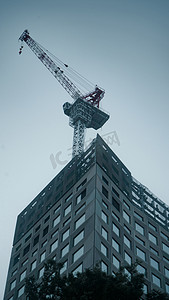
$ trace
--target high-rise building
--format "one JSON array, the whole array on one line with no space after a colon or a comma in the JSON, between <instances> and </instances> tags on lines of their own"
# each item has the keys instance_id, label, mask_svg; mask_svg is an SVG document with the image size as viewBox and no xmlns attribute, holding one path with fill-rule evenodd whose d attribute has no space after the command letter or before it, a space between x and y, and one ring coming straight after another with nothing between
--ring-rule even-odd
<instances>
[{"instance_id":1,"label":"high-rise building","mask_svg":"<svg viewBox=\"0 0 169 300\"><path fill-rule=\"evenodd\" d=\"M102 270L110 274L117 272L120 266L133 263L139 259L138 271L145 275L145 293L155 288L169 293L169 207L145 187L132 177L131 173L99 135L98 135L89 148L79 157L74 157L62 170L18 216L8 274L4 300L25 299L24 290L24 281L27 276L34 275L39 282L44 270L44 262L51 258L64 263L61 273L65 274L72 272L82 271L99 263Z\"/></svg>"}]
</instances>

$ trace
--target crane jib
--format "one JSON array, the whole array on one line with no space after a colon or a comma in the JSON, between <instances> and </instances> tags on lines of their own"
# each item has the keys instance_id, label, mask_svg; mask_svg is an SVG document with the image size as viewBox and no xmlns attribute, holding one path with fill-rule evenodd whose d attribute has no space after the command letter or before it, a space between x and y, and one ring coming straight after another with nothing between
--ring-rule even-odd
<instances>
[{"instance_id":1,"label":"crane jib","mask_svg":"<svg viewBox=\"0 0 169 300\"><path fill-rule=\"evenodd\" d=\"M91 105L99 107L99 104L101 100L104 96L104 91L96 86L94 90L87 93L82 93L79 89L64 72L64 71L60 69L44 50L40 47L38 43L30 37L29 32L28 30L25 30L22 34L19 39L21 42L25 42L35 54L39 59L48 69L63 87L70 95L74 100L78 99L80 97L91 104ZM22 53L23 45L20 48L19 54L21 54ZM65 67L68 68L68 64L64 64Z\"/></svg>"}]
</instances>

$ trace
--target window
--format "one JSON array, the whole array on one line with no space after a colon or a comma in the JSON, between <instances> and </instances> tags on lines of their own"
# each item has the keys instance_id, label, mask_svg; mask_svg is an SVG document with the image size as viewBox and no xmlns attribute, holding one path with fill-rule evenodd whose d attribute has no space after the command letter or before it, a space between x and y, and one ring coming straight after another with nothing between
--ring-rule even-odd
<instances>
[{"instance_id":1,"label":"window","mask_svg":"<svg viewBox=\"0 0 169 300\"><path fill-rule=\"evenodd\" d=\"M16 286L16 278L15 280L11 282L10 286L10 290L14 289Z\"/></svg>"},{"instance_id":2,"label":"window","mask_svg":"<svg viewBox=\"0 0 169 300\"><path fill-rule=\"evenodd\" d=\"M19 244L16 249L16 253L21 247L21 244ZM25 241L26 241L26 240L25 239Z\"/></svg>"},{"instance_id":3,"label":"window","mask_svg":"<svg viewBox=\"0 0 169 300\"><path fill-rule=\"evenodd\" d=\"M143 286L143 293L146 294L148 293L148 287L145 283Z\"/></svg>"},{"instance_id":4,"label":"window","mask_svg":"<svg viewBox=\"0 0 169 300\"><path fill-rule=\"evenodd\" d=\"M84 185L87 181L87 179L85 179L77 188L76 190L78 191L82 188L81 187L85 186Z\"/></svg>"},{"instance_id":5,"label":"window","mask_svg":"<svg viewBox=\"0 0 169 300\"><path fill-rule=\"evenodd\" d=\"M38 236L36 236L35 240L34 238L33 246L35 246L39 241L39 234Z\"/></svg>"},{"instance_id":6,"label":"window","mask_svg":"<svg viewBox=\"0 0 169 300\"><path fill-rule=\"evenodd\" d=\"M129 248L131 248L131 242L124 234L124 241L125 245Z\"/></svg>"},{"instance_id":7,"label":"window","mask_svg":"<svg viewBox=\"0 0 169 300\"><path fill-rule=\"evenodd\" d=\"M129 210L130 210L130 206L128 204L125 200L123 200L124 206Z\"/></svg>"},{"instance_id":8,"label":"window","mask_svg":"<svg viewBox=\"0 0 169 300\"><path fill-rule=\"evenodd\" d=\"M13 266L17 263L18 263L20 258L20 254L19 254L14 258L13 265Z\"/></svg>"},{"instance_id":9,"label":"window","mask_svg":"<svg viewBox=\"0 0 169 300\"><path fill-rule=\"evenodd\" d=\"M102 203L105 208L108 209L108 205L102 200Z\"/></svg>"},{"instance_id":10,"label":"window","mask_svg":"<svg viewBox=\"0 0 169 300\"><path fill-rule=\"evenodd\" d=\"M115 200L112 196L112 204L120 213L120 205L116 200L116 198Z\"/></svg>"},{"instance_id":11,"label":"window","mask_svg":"<svg viewBox=\"0 0 169 300\"><path fill-rule=\"evenodd\" d=\"M165 257L163 257L163 260L169 264L169 259L168 259Z\"/></svg>"},{"instance_id":12,"label":"window","mask_svg":"<svg viewBox=\"0 0 169 300\"><path fill-rule=\"evenodd\" d=\"M105 264L102 260L101 262L101 269L103 273L104 271L107 275L108 271L108 267L107 264Z\"/></svg>"},{"instance_id":13,"label":"window","mask_svg":"<svg viewBox=\"0 0 169 300\"><path fill-rule=\"evenodd\" d=\"M165 251L168 255L169 253L169 246L165 245L167 244L162 243L162 247L163 251Z\"/></svg>"},{"instance_id":14,"label":"window","mask_svg":"<svg viewBox=\"0 0 169 300\"><path fill-rule=\"evenodd\" d=\"M24 278L25 280L26 274L26 270L24 270L20 275L20 280L19 278L20 283Z\"/></svg>"},{"instance_id":15,"label":"window","mask_svg":"<svg viewBox=\"0 0 169 300\"><path fill-rule=\"evenodd\" d=\"M44 272L44 267L40 269L39 272L38 277L41 278L43 276Z\"/></svg>"},{"instance_id":16,"label":"window","mask_svg":"<svg viewBox=\"0 0 169 300\"><path fill-rule=\"evenodd\" d=\"M50 215L48 215L48 216L44 221L45 224L50 218Z\"/></svg>"},{"instance_id":17,"label":"window","mask_svg":"<svg viewBox=\"0 0 169 300\"><path fill-rule=\"evenodd\" d=\"M144 266L138 265L137 267L137 271L142 274L144 274L145 277L147 273L147 272L146 268L142 267Z\"/></svg>"},{"instance_id":18,"label":"window","mask_svg":"<svg viewBox=\"0 0 169 300\"><path fill-rule=\"evenodd\" d=\"M124 254L124 258L127 263L131 265L132 261L131 257L130 256L126 251Z\"/></svg>"},{"instance_id":19,"label":"window","mask_svg":"<svg viewBox=\"0 0 169 300\"><path fill-rule=\"evenodd\" d=\"M63 227L64 227L71 221L71 217L70 217L63 223Z\"/></svg>"},{"instance_id":20,"label":"window","mask_svg":"<svg viewBox=\"0 0 169 300\"><path fill-rule=\"evenodd\" d=\"M41 225L42 224L38 225L39 226L35 229L35 233L40 229Z\"/></svg>"},{"instance_id":21,"label":"window","mask_svg":"<svg viewBox=\"0 0 169 300\"><path fill-rule=\"evenodd\" d=\"M17 273L17 269L16 269L12 272L11 277L12 277Z\"/></svg>"},{"instance_id":22,"label":"window","mask_svg":"<svg viewBox=\"0 0 169 300\"><path fill-rule=\"evenodd\" d=\"M76 209L75 215L76 215L82 211L85 207L86 204L84 203L77 211Z\"/></svg>"},{"instance_id":23,"label":"window","mask_svg":"<svg viewBox=\"0 0 169 300\"><path fill-rule=\"evenodd\" d=\"M62 257L68 253L69 251L69 244L67 244L61 251L61 257Z\"/></svg>"},{"instance_id":24,"label":"window","mask_svg":"<svg viewBox=\"0 0 169 300\"><path fill-rule=\"evenodd\" d=\"M14 299L12 295L8 300L13 300Z\"/></svg>"},{"instance_id":25,"label":"window","mask_svg":"<svg viewBox=\"0 0 169 300\"><path fill-rule=\"evenodd\" d=\"M73 194L72 192L65 200L66 203L72 198Z\"/></svg>"},{"instance_id":26,"label":"window","mask_svg":"<svg viewBox=\"0 0 169 300\"><path fill-rule=\"evenodd\" d=\"M45 240L42 244L41 246L42 248L47 244L47 240Z\"/></svg>"},{"instance_id":27,"label":"window","mask_svg":"<svg viewBox=\"0 0 169 300\"><path fill-rule=\"evenodd\" d=\"M83 246L77 250L73 255L73 262L77 261L84 253L84 246Z\"/></svg>"},{"instance_id":28,"label":"window","mask_svg":"<svg viewBox=\"0 0 169 300\"><path fill-rule=\"evenodd\" d=\"M157 228L155 226L150 223L148 223L149 228L150 228L155 231L157 231Z\"/></svg>"},{"instance_id":29,"label":"window","mask_svg":"<svg viewBox=\"0 0 169 300\"><path fill-rule=\"evenodd\" d=\"M60 204L54 211L54 214L58 213L59 209L60 211L61 206Z\"/></svg>"},{"instance_id":30,"label":"window","mask_svg":"<svg viewBox=\"0 0 169 300\"><path fill-rule=\"evenodd\" d=\"M152 274L152 279L153 283L159 287L161 287L161 282L160 277L159 279L156 275Z\"/></svg>"},{"instance_id":31,"label":"window","mask_svg":"<svg viewBox=\"0 0 169 300\"><path fill-rule=\"evenodd\" d=\"M33 271L36 267L37 261L35 260L36 261L32 262L31 267L31 271Z\"/></svg>"},{"instance_id":32,"label":"window","mask_svg":"<svg viewBox=\"0 0 169 300\"><path fill-rule=\"evenodd\" d=\"M51 244L50 248L50 252L53 252L58 246L58 239L53 243Z\"/></svg>"},{"instance_id":33,"label":"window","mask_svg":"<svg viewBox=\"0 0 169 300\"><path fill-rule=\"evenodd\" d=\"M68 228L62 235L62 242L68 237L69 237L70 232L70 228Z\"/></svg>"},{"instance_id":34,"label":"window","mask_svg":"<svg viewBox=\"0 0 169 300\"><path fill-rule=\"evenodd\" d=\"M107 189L103 186L102 187L102 192L105 197L108 198L108 193Z\"/></svg>"},{"instance_id":35,"label":"window","mask_svg":"<svg viewBox=\"0 0 169 300\"><path fill-rule=\"evenodd\" d=\"M68 261L66 260L63 265L63 266L60 270L60 274L61 274L67 270L68 265Z\"/></svg>"},{"instance_id":36,"label":"window","mask_svg":"<svg viewBox=\"0 0 169 300\"><path fill-rule=\"evenodd\" d=\"M169 237L167 235L162 232L160 232L160 234L162 237L168 241L169 239Z\"/></svg>"},{"instance_id":37,"label":"window","mask_svg":"<svg viewBox=\"0 0 169 300\"><path fill-rule=\"evenodd\" d=\"M82 231L74 238L73 242L74 246L78 244L84 237L84 230Z\"/></svg>"},{"instance_id":38,"label":"window","mask_svg":"<svg viewBox=\"0 0 169 300\"><path fill-rule=\"evenodd\" d=\"M51 234L51 238L55 237L58 233L58 229Z\"/></svg>"},{"instance_id":39,"label":"window","mask_svg":"<svg viewBox=\"0 0 169 300\"><path fill-rule=\"evenodd\" d=\"M138 248L136 248L137 257L138 255L141 259L145 261L146 260L146 256L145 252Z\"/></svg>"},{"instance_id":40,"label":"window","mask_svg":"<svg viewBox=\"0 0 169 300\"><path fill-rule=\"evenodd\" d=\"M109 185L109 183L107 179L103 176L102 177L102 181L103 180L105 184L106 182L106 185Z\"/></svg>"},{"instance_id":41,"label":"window","mask_svg":"<svg viewBox=\"0 0 169 300\"><path fill-rule=\"evenodd\" d=\"M144 235L144 228L140 225L137 223L135 223L135 227L136 229L140 234Z\"/></svg>"},{"instance_id":42,"label":"window","mask_svg":"<svg viewBox=\"0 0 169 300\"><path fill-rule=\"evenodd\" d=\"M169 284L166 283L165 286L166 290L166 294L167 292L169 295Z\"/></svg>"},{"instance_id":43,"label":"window","mask_svg":"<svg viewBox=\"0 0 169 300\"><path fill-rule=\"evenodd\" d=\"M38 250L37 248L32 254L32 258L33 257L37 254Z\"/></svg>"},{"instance_id":44,"label":"window","mask_svg":"<svg viewBox=\"0 0 169 300\"><path fill-rule=\"evenodd\" d=\"M120 262L113 254L113 264L118 270L120 267Z\"/></svg>"},{"instance_id":45,"label":"window","mask_svg":"<svg viewBox=\"0 0 169 300\"><path fill-rule=\"evenodd\" d=\"M119 198L120 195L119 194L116 190L116 188L115 190L112 186L112 192Z\"/></svg>"},{"instance_id":46,"label":"window","mask_svg":"<svg viewBox=\"0 0 169 300\"><path fill-rule=\"evenodd\" d=\"M77 273L82 273L82 266L83 268L82 264L82 262L73 272L73 274L75 277Z\"/></svg>"},{"instance_id":47,"label":"window","mask_svg":"<svg viewBox=\"0 0 169 300\"><path fill-rule=\"evenodd\" d=\"M148 234L149 240L153 243L157 245L157 237L156 237L152 234L149 232Z\"/></svg>"},{"instance_id":48,"label":"window","mask_svg":"<svg viewBox=\"0 0 169 300\"><path fill-rule=\"evenodd\" d=\"M60 221L60 215L59 215L54 219L53 223L53 227L55 227Z\"/></svg>"},{"instance_id":49,"label":"window","mask_svg":"<svg viewBox=\"0 0 169 300\"><path fill-rule=\"evenodd\" d=\"M123 216L125 220L129 223L130 223L130 217L124 210L123 212Z\"/></svg>"},{"instance_id":50,"label":"window","mask_svg":"<svg viewBox=\"0 0 169 300\"><path fill-rule=\"evenodd\" d=\"M143 217L136 212L134 210L134 216L136 217L141 221L143 221Z\"/></svg>"},{"instance_id":51,"label":"window","mask_svg":"<svg viewBox=\"0 0 169 300\"><path fill-rule=\"evenodd\" d=\"M120 222L120 218L112 211L112 216L119 222Z\"/></svg>"},{"instance_id":52,"label":"window","mask_svg":"<svg viewBox=\"0 0 169 300\"><path fill-rule=\"evenodd\" d=\"M124 274L127 275L128 280L131 280L131 274L125 267L124 270Z\"/></svg>"},{"instance_id":53,"label":"window","mask_svg":"<svg viewBox=\"0 0 169 300\"><path fill-rule=\"evenodd\" d=\"M135 240L142 245L145 246L145 242L137 236L135 236Z\"/></svg>"},{"instance_id":54,"label":"window","mask_svg":"<svg viewBox=\"0 0 169 300\"><path fill-rule=\"evenodd\" d=\"M113 232L118 236L120 236L120 229L115 225L117 224L113 223Z\"/></svg>"},{"instance_id":55,"label":"window","mask_svg":"<svg viewBox=\"0 0 169 300\"><path fill-rule=\"evenodd\" d=\"M66 216L71 210L71 203L64 211L64 216Z\"/></svg>"},{"instance_id":56,"label":"window","mask_svg":"<svg viewBox=\"0 0 169 300\"><path fill-rule=\"evenodd\" d=\"M25 243L31 238L32 234L31 234L25 239ZM20 243L20 245L18 247L22 245ZM16 251L18 250L17 248Z\"/></svg>"},{"instance_id":57,"label":"window","mask_svg":"<svg viewBox=\"0 0 169 300\"><path fill-rule=\"evenodd\" d=\"M124 224L124 229L129 233L127 234L131 234L131 232L129 228Z\"/></svg>"},{"instance_id":58,"label":"window","mask_svg":"<svg viewBox=\"0 0 169 300\"><path fill-rule=\"evenodd\" d=\"M44 261L46 255L46 251L44 251L40 256L40 262Z\"/></svg>"},{"instance_id":59,"label":"window","mask_svg":"<svg viewBox=\"0 0 169 300\"><path fill-rule=\"evenodd\" d=\"M165 276L169 278L169 268L168 270L165 266L164 268Z\"/></svg>"},{"instance_id":60,"label":"window","mask_svg":"<svg viewBox=\"0 0 169 300\"><path fill-rule=\"evenodd\" d=\"M43 231L43 238L48 232L49 226L47 226Z\"/></svg>"},{"instance_id":61,"label":"window","mask_svg":"<svg viewBox=\"0 0 169 300\"><path fill-rule=\"evenodd\" d=\"M112 240L112 246L119 254L120 250L120 246L113 238Z\"/></svg>"},{"instance_id":62,"label":"window","mask_svg":"<svg viewBox=\"0 0 169 300\"><path fill-rule=\"evenodd\" d=\"M85 189L81 192L82 193L78 195L80 196L77 196L76 200L76 204L79 204L82 199L86 196L86 189Z\"/></svg>"},{"instance_id":63,"label":"window","mask_svg":"<svg viewBox=\"0 0 169 300\"><path fill-rule=\"evenodd\" d=\"M104 222L107 223L108 223L108 217L104 212L103 210L101 213L101 217Z\"/></svg>"},{"instance_id":64,"label":"window","mask_svg":"<svg viewBox=\"0 0 169 300\"><path fill-rule=\"evenodd\" d=\"M158 250L157 252L154 248L150 247L150 251L157 256L159 255Z\"/></svg>"},{"instance_id":65,"label":"window","mask_svg":"<svg viewBox=\"0 0 169 300\"><path fill-rule=\"evenodd\" d=\"M22 266L25 266L28 262L28 257L22 264Z\"/></svg>"},{"instance_id":66,"label":"window","mask_svg":"<svg viewBox=\"0 0 169 300\"><path fill-rule=\"evenodd\" d=\"M101 244L101 250L102 254L104 254L107 258L108 254L108 250L106 246L102 243Z\"/></svg>"},{"instance_id":67,"label":"window","mask_svg":"<svg viewBox=\"0 0 169 300\"><path fill-rule=\"evenodd\" d=\"M75 229L76 229L81 226L81 223L82 225L85 221L85 214L83 214L75 223Z\"/></svg>"},{"instance_id":68,"label":"window","mask_svg":"<svg viewBox=\"0 0 169 300\"><path fill-rule=\"evenodd\" d=\"M107 240L108 240L108 233L104 228L103 226L101 229L101 233L103 237Z\"/></svg>"},{"instance_id":69,"label":"window","mask_svg":"<svg viewBox=\"0 0 169 300\"><path fill-rule=\"evenodd\" d=\"M28 245L26 245L28 246L24 248L23 252L23 256L27 254L29 252L30 248L30 244Z\"/></svg>"},{"instance_id":70,"label":"window","mask_svg":"<svg viewBox=\"0 0 169 300\"><path fill-rule=\"evenodd\" d=\"M151 257L150 258L150 265L157 270L159 270L159 262L158 262Z\"/></svg>"},{"instance_id":71,"label":"window","mask_svg":"<svg viewBox=\"0 0 169 300\"><path fill-rule=\"evenodd\" d=\"M22 296L24 294L25 286L22 286L18 291L18 297Z\"/></svg>"}]
</instances>

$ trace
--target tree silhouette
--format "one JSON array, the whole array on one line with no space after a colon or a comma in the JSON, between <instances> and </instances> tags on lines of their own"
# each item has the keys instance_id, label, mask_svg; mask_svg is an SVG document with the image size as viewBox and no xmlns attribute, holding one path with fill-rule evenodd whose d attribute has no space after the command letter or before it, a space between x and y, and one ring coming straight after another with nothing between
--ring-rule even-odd
<instances>
[{"instance_id":1,"label":"tree silhouette","mask_svg":"<svg viewBox=\"0 0 169 300\"><path fill-rule=\"evenodd\" d=\"M143 274L138 273L136 269L137 264L121 268L115 275L107 275L104 271L103 273L97 265L93 270L87 269L82 273L78 273L74 276L71 272L68 276L61 276L60 271L64 264L58 264L53 260L49 260L45 265L44 275L43 276L41 282L36 281L34 277L30 277L26 279L26 285L25 292L27 299L32 300L44 300L48 299L57 300L116 300L139 300L143 293L144 278ZM151 298L147 300L151 300Z\"/></svg>"}]
</instances>

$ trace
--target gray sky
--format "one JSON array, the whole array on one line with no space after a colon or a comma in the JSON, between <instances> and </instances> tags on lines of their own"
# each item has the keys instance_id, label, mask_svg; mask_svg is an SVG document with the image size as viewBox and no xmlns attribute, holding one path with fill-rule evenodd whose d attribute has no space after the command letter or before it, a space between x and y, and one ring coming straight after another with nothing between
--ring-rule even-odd
<instances>
[{"instance_id":1,"label":"gray sky","mask_svg":"<svg viewBox=\"0 0 169 300\"><path fill-rule=\"evenodd\" d=\"M61 150L61 160L70 160L69 149L72 145L73 130L68 125L68 119L63 113L62 106L66 101L73 102L70 97L26 45L21 56L18 55L19 46L18 39L24 29L28 28L32 37L62 60L67 63L92 82L104 88L106 92L101 106L111 115L110 119L99 132L102 136L116 130L120 144L112 143L111 148L129 169L135 178L145 185L163 201L169 205L168 179L169 161L169 140L168 136L169 122L168 114L169 110L169 0L124 0L84 1L32 0L26 1L22 0L0 0L0 34L1 38L0 55L1 66L0 71L0 123L0 196L1 206L0 215L1 241L0 254L1 265L0 288L0 300L2 296L5 283L17 216L29 203L64 166L58 164L54 170L50 160L50 154L56 155ZM86 140L95 137L96 131L87 130Z\"/></svg>"}]
</instances>

